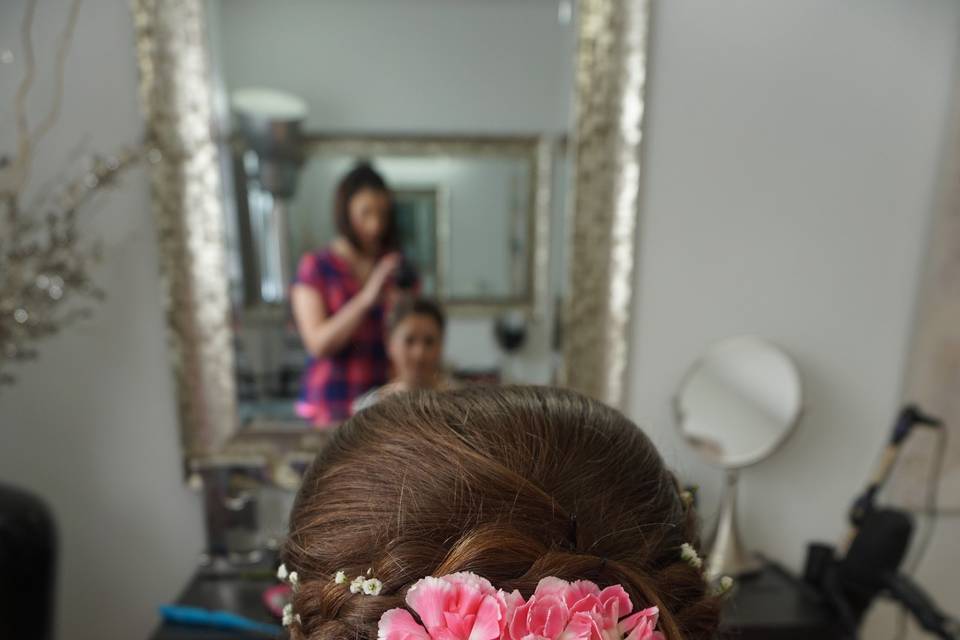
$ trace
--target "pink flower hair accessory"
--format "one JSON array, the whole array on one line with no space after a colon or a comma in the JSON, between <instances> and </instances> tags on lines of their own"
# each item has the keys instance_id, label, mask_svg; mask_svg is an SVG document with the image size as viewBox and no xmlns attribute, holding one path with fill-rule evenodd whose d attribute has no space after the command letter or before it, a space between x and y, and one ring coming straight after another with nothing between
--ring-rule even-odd
<instances>
[{"instance_id":1,"label":"pink flower hair accessory","mask_svg":"<svg viewBox=\"0 0 960 640\"><path fill-rule=\"evenodd\" d=\"M656 630L659 614L656 606L634 612L630 597L620 585L600 589L595 583L583 580L571 583L552 576L541 580L530 598L525 600L517 590L509 594L495 588L487 580L468 571L439 577L427 577L414 584L407 593L406 602L409 609L397 608L386 611L378 622L378 640L664 640L663 634ZM411 610L418 615L419 621L412 615Z\"/></svg>"}]
</instances>

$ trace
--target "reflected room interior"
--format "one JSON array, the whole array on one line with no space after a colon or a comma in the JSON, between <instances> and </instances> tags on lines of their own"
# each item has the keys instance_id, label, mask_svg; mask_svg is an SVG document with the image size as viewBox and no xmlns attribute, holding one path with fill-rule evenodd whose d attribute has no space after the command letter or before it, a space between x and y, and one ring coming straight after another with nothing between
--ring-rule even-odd
<instances>
[{"instance_id":1,"label":"reflected room interior","mask_svg":"<svg viewBox=\"0 0 960 640\"><path fill-rule=\"evenodd\" d=\"M439 581L494 566L488 598L503 610L485 638L784 639L960 638L958 570L960 495L960 6L951 0L856 3L751 0L734 4L682 0L6 0L0 8L0 636L15 638L479 638L485 611L447 610L436 625L417 606L409 570L430 548ZM534 616L544 577L622 588L636 618L579 599ZM365 567L324 565L337 536L309 527L327 517L355 538L345 554ZM355 435L386 415L424 422L389 432L387 454ZM450 491L414 545L399 534L442 488ZM410 444L407 432L428 433L432 418L456 438L437 450L435 440ZM497 539L457 565L454 550L490 530ZM398 632L377 607L388 599L411 623ZM337 468L337 457L361 440L360 465ZM590 612L594 636L575 625L579 606ZM623 414L630 438L617 440L608 429ZM357 526L365 507L378 514L377 526ZM481 454L502 476L470 467Z\"/></svg>"},{"instance_id":2,"label":"reflected room interior","mask_svg":"<svg viewBox=\"0 0 960 640\"><path fill-rule=\"evenodd\" d=\"M417 278L416 294L437 301L447 314L443 368L452 380L555 385L561 377L565 223L568 209L574 42L573 18L544 20L551 7L530 5L514 12L536 29L536 37L519 24L508 29L490 22L485 36L482 23L462 46L463 66L475 73L462 73L455 63L429 72L424 67L434 50L409 43L391 52L398 67L411 69L406 80L385 77L370 67L370 59L343 58L320 75L304 59L337 60L337 49L354 37L384 38L383 29L368 22L374 7L288 5L278 12L260 3L206 2L206 34L209 43L211 98L218 129L226 247L225 260L229 283L238 420L241 430L301 430L305 424L294 409L303 394L309 359L289 302L301 260L331 246L340 235L335 203L338 184L358 163L367 163L387 182L400 254ZM312 23L325 11L337 11L338 20L313 35L309 46L297 39L266 49L249 46L272 29ZM403 81L419 84L393 88L422 92L424 114L438 111L430 102L458 103L440 131L413 104L390 106L390 86ZM502 57L515 57L516 69L509 71L492 61L484 43L504 36ZM414 36L432 25L410 23L392 37ZM523 68L536 69L536 79L527 78Z\"/></svg>"}]
</instances>

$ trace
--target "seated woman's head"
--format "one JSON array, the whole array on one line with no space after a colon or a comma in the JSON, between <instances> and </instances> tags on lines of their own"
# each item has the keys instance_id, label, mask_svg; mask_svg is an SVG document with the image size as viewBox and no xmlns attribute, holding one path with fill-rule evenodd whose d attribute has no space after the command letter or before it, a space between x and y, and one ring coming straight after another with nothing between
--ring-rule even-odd
<instances>
[{"instance_id":1,"label":"seated woman's head","mask_svg":"<svg viewBox=\"0 0 960 640\"><path fill-rule=\"evenodd\" d=\"M399 300L388 317L387 326L387 349L389 358L393 367L395 380L403 389L415 389L432 388L439 382L443 356L443 344L446 320L445 315L439 305L430 300L423 298L404 297Z\"/></svg>"},{"instance_id":2,"label":"seated woman's head","mask_svg":"<svg viewBox=\"0 0 960 640\"><path fill-rule=\"evenodd\" d=\"M652 624L669 640L708 640L718 628L719 597L711 594L689 545L697 545L696 518L675 479L643 432L618 412L573 392L544 388L477 387L450 392L421 392L395 395L358 414L338 428L305 477L291 515L289 537L283 552L286 568L297 573L291 630L293 639L377 638L397 639L561 637L557 630L565 624L571 638L653 638ZM469 571L443 580L422 580L428 576L441 577Z\"/></svg>"}]
</instances>

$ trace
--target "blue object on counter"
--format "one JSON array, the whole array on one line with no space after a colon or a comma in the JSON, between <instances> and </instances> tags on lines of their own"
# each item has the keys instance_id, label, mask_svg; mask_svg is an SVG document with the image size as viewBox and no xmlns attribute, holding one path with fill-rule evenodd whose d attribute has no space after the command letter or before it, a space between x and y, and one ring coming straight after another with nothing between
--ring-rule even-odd
<instances>
[{"instance_id":1,"label":"blue object on counter","mask_svg":"<svg viewBox=\"0 0 960 640\"><path fill-rule=\"evenodd\" d=\"M282 632L282 628L276 625L261 623L242 616L225 611L213 611L201 608L176 605L165 605L160 607L160 613L163 620L171 623L215 628L225 630L232 630L247 631L276 636Z\"/></svg>"}]
</instances>

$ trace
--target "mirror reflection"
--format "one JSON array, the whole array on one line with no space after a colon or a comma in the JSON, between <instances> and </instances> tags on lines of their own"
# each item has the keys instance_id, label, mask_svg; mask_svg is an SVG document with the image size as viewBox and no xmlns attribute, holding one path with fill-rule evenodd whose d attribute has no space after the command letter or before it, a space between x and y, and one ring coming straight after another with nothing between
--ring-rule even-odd
<instances>
[{"instance_id":1,"label":"mirror reflection","mask_svg":"<svg viewBox=\"0 0 960 640\"><path fill-rule=\"evenodd\" d=\"M221 143L238 400L241 427L257 430L323 428L338 424L358 408L394 390L491 382L549 383L557 379L561 347L557 309L561 306L568 159L565 151L572 95L573 26L551 3L448 7L441 3L401 1L282 3L212 0L206 4ZM286 34L265 43L264 34ZM350 55L363 42L364 56Z\"/></svg>"},{"instance_id":2,"label":"mirror reflection","mask_svg":"<svg viewBox=\"0 0 960 640\"><path fill-rule=\"evenodd\" d=\"M801 390L798 372L789 356L760 338L743 337L728 340L716 345L693 367L683 383L676 401L679 428L687 441L709 461L727 468L736 468L752 464L767 456L787 435L798 419L801 405Z\"/></svg>"}]
</instances>

